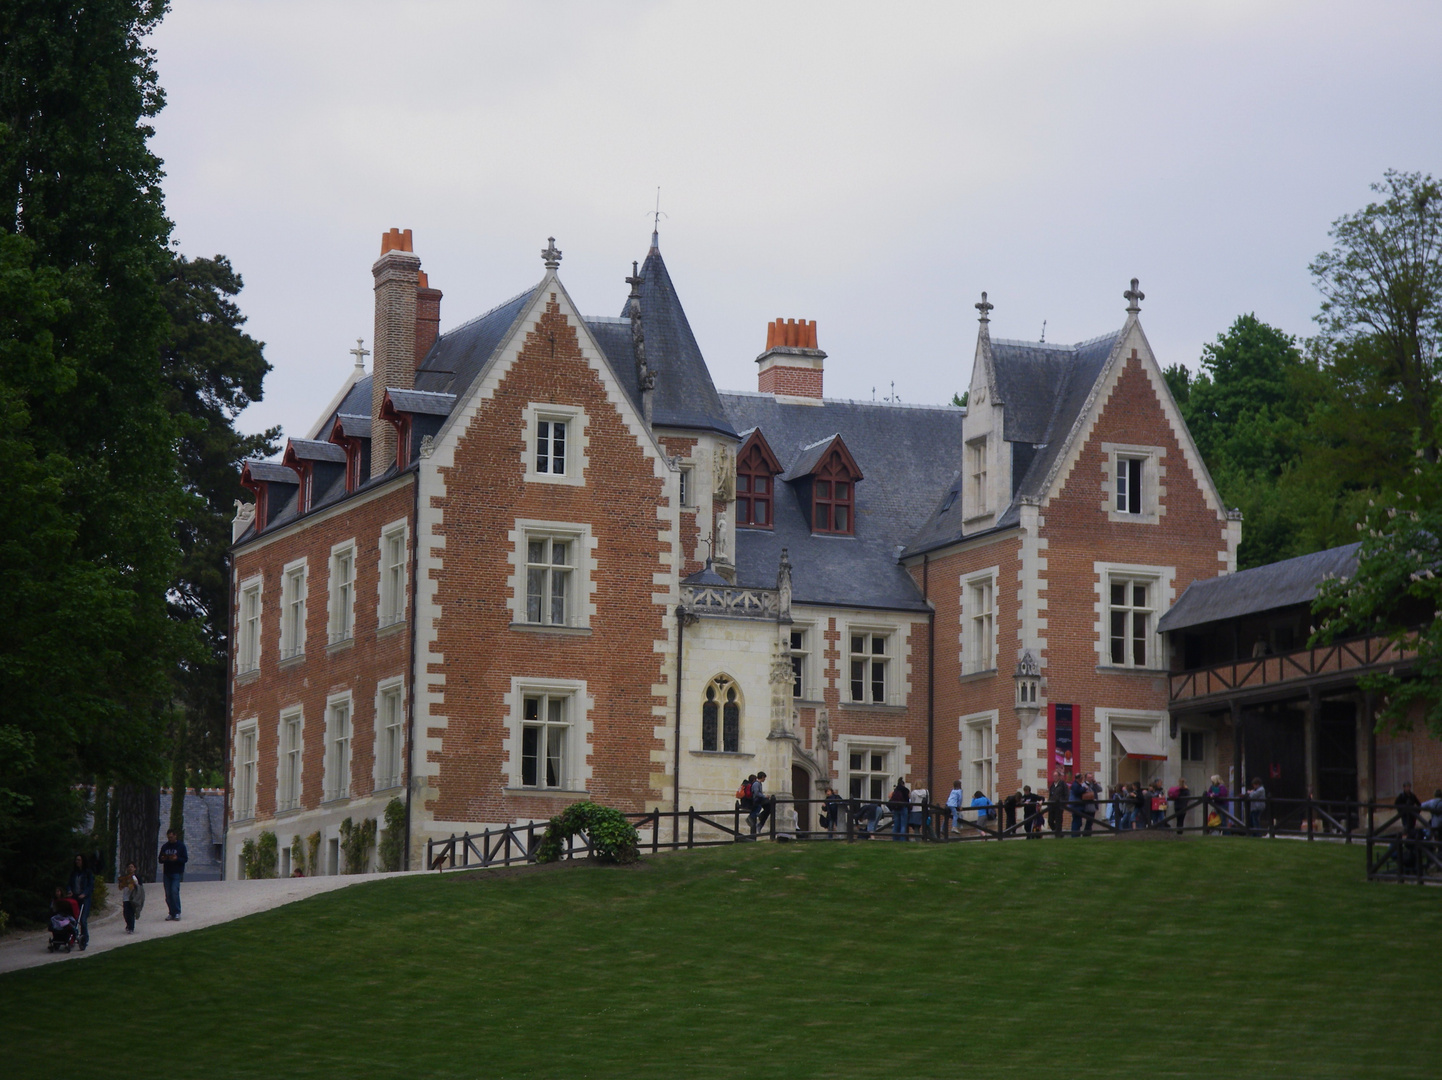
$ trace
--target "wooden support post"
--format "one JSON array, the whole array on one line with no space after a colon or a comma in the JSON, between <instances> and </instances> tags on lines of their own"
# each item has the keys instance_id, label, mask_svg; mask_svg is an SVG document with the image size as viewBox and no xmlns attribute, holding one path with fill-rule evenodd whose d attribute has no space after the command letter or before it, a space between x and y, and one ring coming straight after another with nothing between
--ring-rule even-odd
<instances>
[{"instance_id":1,"label":"wooden support post","mask_svg":"<svg viewBox=\"0 0 1442 1080\"><path fill-rule=\"evenodd\" d=\"M1318 751L1317 728L1320 709L1320 692L1314 687L1309 689L1307 709L1304 729L1307 795L1309 802L1308 810L1311 811L1310 801L1317 794L1318 778Z\"/></svg>"},{"instance_id":2,"label":"wooden support post","mask_svg":"<svg viewBox=\"0 0 1442 1080\"><path fill-rule=\"evenodd\" d=\"M688 823L687 848L690 849L694 847L694 830L695 816L694 805L688 808Z\"/></svg>"}]
</instances>

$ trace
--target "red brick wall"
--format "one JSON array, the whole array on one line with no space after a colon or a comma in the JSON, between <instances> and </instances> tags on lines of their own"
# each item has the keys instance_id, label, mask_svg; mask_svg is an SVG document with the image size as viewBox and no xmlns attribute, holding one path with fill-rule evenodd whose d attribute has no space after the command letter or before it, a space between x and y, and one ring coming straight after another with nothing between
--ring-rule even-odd
<instances>
[{"instance_id":1,"label":"red brick wall","mask_svg":"<svg viewBox=\"0 0 1442 1080\"><path fill-rule=\"evenodd\" d=\"M710 492L702 492L699 487L701 472L699 467L692 470L691 508L681 508L680 523L680 539L685 559L679 573L684 577L703 568L704 562L696 558L702 513L696 506L704 501L709 502ZM698 439L677 436L661 436L658 440L671 456L694 460ZM706 523L708 535L712 530L712 523L708 519Z\"/></svg>"},{"instance_id":2,"label":"red brick wall","mask_svg":"<svg viewBox=\"0 0 1442 1080\"><path fill-rule=\"evenodd\" d=\"M815 368L776 365L758 373L758 388L760 392L821 399L823 395L823 371Z\"/></svg>"},{"instance_id":3,"label":"red brick wall","mask_svg":"<svg viewBox=\"0 0 1442 1080\"><path fill-rule=\"evenodd\" d=\"M575 329L561 313L553 295L542 318L527 335L520 355L457 443L453 467L442 470L447 494L432 501L442 513L443 567L434 575L442 616L433 650L445 658L429 672L445 675L443 703L432 710L448 717L447 727L429 732L442 741L436 785L441 793L425 808L439 820L477 822L552 816L570 797L506 793L504 749L512 677L586 680L594 737L587 748L574 731L569 752L588 754L592 772L590 796L606 805L637 811L668 793L651 788L651 752L659 748L652 709L666 700L650 692L664 678L654 642L668 634L668 606L653 601L653 575L668 569L661 559L673 542L656 512L667 499L648 453L627 428L598 376L582 358ZM595 611L588 636L511 630L511 532L522 518L588 524L596 541ZM525 480L524 409L537 401L582 407L587 415L588 450L582 487ZM584 601L585 589L578 572L575 595ZM572 436L572 454L580 453L579 440Z\"/></svg>"},{"instance_id":4,"label":"red brick wall","mask_svg":"<svg viewBox=\"0 0 1442 1080\"><path fill-rule=\"evenodd\" d=\"M262 624L259 672L234 679L231 707L232 761L235 724L257 718L257 819L275 814L280 711L300 706L304 709L302 789L302 808L318 807L322 796L326 697L349 690L352 694L352 798L372 794L374 767L375 688L378 682L399 676L409 681L410 630L408 622L379 629L377 613L381 529L396 520L411 518L413 507L412 476L396 479L391 489L338 515L303 525L294 533L266 543L252 545L237 553L233 564L237 583L262 575ZM354 538L356 547L353 639L349 645L327 646L329 561L333 545ZM279 654L283 565L307 557L306 639L304 656L280 663ZM238 612L232 610L232 629L237 627Z\"/></svg>"},{"instance_id":5,"label":"red brick wall","mask_svg":"<svg viewBox=\"0 0 1442 1080\"><path fill-rule=\"evenodd\" d=\"M1058 493L1042 509L1046 572L1046 693L1049 702L1075 704L1074 741L1081 770L1102 772L1106 767L1107 748L1097 744L1097 707L1159 711L1167 709L1167 679L1162 673L1098 670L1096 612L1099 584L1094 561L1175 567L1173 601L1192 580L1214 577L1224 568L1217 555L1224 547L1225 522L1205 503L1200 478L1191 471L1140 360L1129 358L1089 437ZM1159 523L1111 522L1103 509L1104 441L1162 447L1158 464L1165 468ZM1157 618L1166 608L1160 595L1154 602ZM1167 667L1159 657L1155 667Z\"/></svg>"}]
</instances>

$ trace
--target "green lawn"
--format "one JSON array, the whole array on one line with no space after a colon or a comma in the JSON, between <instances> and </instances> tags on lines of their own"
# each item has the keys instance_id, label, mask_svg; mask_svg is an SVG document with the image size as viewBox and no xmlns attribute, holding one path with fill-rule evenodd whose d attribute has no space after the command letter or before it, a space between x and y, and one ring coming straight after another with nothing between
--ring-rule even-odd
<instances>
[{"instance_id":1,"label":"green lawn","mask_svg":"<svg viewBox=\"0 0 1442 1080\"><path fill-rule=\"evenodd\" d=\"M1434 1009L1442 937L1442 890L1365 883L1361 848L1217 838L1187 842L1058 842L953 845L754 845L661 856L633 869L577 865L514 873L396 879L353 887L226 925L0 978L0 1017L6 1078L159 1071L168 1077L841 1077L1147 1077L1428 1077L1442 1067L1442 1033Z\"/></svg>"}]
</instances>

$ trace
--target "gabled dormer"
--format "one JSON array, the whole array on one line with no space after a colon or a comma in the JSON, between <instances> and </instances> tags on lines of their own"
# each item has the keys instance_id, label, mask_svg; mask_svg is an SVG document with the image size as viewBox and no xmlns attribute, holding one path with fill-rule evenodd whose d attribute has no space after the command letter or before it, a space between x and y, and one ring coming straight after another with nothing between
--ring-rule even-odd
<instances>
[{"instance_id":1,"label":"gabled dormer","mask_svg":"<svg viewBox=\"0 0 1442 1080\"><path fill-rule=\"evenodd\" d=\"M292 439L288 441L282 460L282 465L294 471L299 479L296 511L298 515L306 513L312 508L318 495L323 495L345 470L346 458L344 449L330 442Z\"/></svg>"},{"instance_id":2,"label":"gabled dormer","mask_svg":"<svg viewBox=\"0 0 1442 1080\"><path fill-rule=\"evenodd\" d=\"M855 486L864 476L838 433L805 448L783 478L791 484L808 516L813 534L828 535L855 535Z\"/></svg>"},{"instance_id":3,"label":"gabled dormer","mask_svg":"<svg viewBox=\"0 0 1442 1080\"><path fill-rule=\"evenodd\" d=\"M775 494L775 477L783 471L776 456L758 428L746 435L736 458L736 527L763 528L770 529L774 526Z\"/></svg>"},{"instance_id":4,"label":"gabled dormer","mask_svg":"<svg viewBox=\"0 0 1442 1080\"><path fill-rule=\"evenodd\" d=\"M240 480L241 485L255 495L254 526L256 533L264 532L273 511L283 507L285 500L299 487L300 479L294 470L277 463L255 460L248 460L243 463Z\"/></svg>"},{"instance_id":5,"label":"gabled dormer","mask_svg":"<svg viewBox=\"0 0 1442 1080\"><path fill-rule=\"evenodd\" d=\"M347 494L351 493L358 489L364 478L369 475L369 452L371 425L369 415L341 414L336 416L329 435L330 442L341 447L346 456L345 477Z\"/></svg>"},{"instance_id":6,"label":"gabled dormer","mask_svg":"<svg viewBox=\"0 0 1442 1080\"><path fill-rule=\"evenodd\" d=\"M457 397L453 394L396 388L387 388L381 407L381 417L396 429L396 467L403 470L418 457L422 439L435 436L454 406Z\"/></svg>"},{"instance_id":7,"label":"gabled dormer","mask_svg":"<svg viewBox=\"0 0 1442 1080\"><path fill-rule=\"evenodd\" d=\"M973 532L995 525L998 514L1010 501L1010 455L1004 443L1005 433L1002 395L998 393L998 380L989 331L989 311L993 309L984 292L977 306L980 326L968 395L967 413L964 425L964 439L960 499L964 531Z\"/></svg>"}]
</instances>

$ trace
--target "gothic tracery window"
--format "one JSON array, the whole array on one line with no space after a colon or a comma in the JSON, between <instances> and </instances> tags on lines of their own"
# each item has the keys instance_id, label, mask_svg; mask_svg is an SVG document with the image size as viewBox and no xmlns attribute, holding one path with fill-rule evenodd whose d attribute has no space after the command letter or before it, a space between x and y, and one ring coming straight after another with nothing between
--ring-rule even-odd
<instances>
[{"instance_id":1,"label":"gothic tracery window","mask_svg":"<svg viewBox=\"0 0 1442 1080\"><path fill-rule=\"evenodd\" d=\"M707 685L702 706L702 750L739 753L740 697L734 682L728 676L718 675Z\"/></svg>"}]
</instances>

